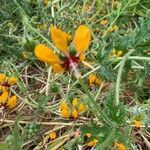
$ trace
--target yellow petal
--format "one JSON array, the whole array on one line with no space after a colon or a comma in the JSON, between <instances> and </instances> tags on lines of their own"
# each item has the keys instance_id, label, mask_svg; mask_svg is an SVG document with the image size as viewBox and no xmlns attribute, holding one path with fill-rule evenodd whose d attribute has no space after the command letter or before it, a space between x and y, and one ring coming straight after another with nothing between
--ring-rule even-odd
<instances>
[{"instance_id":1,"label":"yellow petal","mask_svg":"<svg viewBox=\"0 0 150 150\"><path fill-rule=\"evenodd\" d=\"M80 54L82 53L89 48L90 43L91 39L91 36L90 31L88 27L84 25L80 25L82 26L78 26L80 27L76 30L74 40L75 46L79 55Z\"/></svg>"},{"instance_id":2,"label":"yellow petal","mask_svg":"<svg viewBox=\"0 0 150 150\"><path fill-rule=\"evenodd\" d=\"M86 145L90 147L94 146L94 141L91 141L86 144Z\"/></svg>"},{"instance_id":3,"label":"yellow petal","mask_svg":"<svg viewBox=\"0 0 150 150\"><path fill-rule=\"evenodd\" d=\"M96 84L100 86L101 85L103 81L99 78L96 78L95 83Z\"/></svg>"},{"instance_id":4,"label":"yellow petal","mask_svg":"<svg viewBox=\"0 0 150 150\"><path fill-rule=\"evenodd\" d=\"M5 104L8 98L9 93L7 91L3 93L0 97L0 103Z\"/></svg>"},{"instance_id":5,"label":"yellow petal","mask_svg":"<svg viewBox=\"0 0 150 150\"><path fill-rule=\"evenodd\" d=\"M123 52L122 50L119 50L117 54L118 57L122 56Z\"/></svg>"},{"instance_id":6,"label":"yellow petal","mask_svg":"<svg viewBox=\"0 0 150 150\"><path fill-rule=\"evenodd\" d=\"M76 109L73 109L72 114L72 116L75 120L78 116L78 113Z\"/></svg>"},{"instance_id":7,"label":"yellow petal","mask_svg":"<svg viewBox=\"0 0 150 150\"><path fill-rule=\"evenodd\" d=\"M70 117L69 110L63 109L61 111L61 117L68 118Z\"/></svg>"},{"instance_id":8,"label":"yellow petal","mask_svg":"<svg viewBox=\"0 0 150 150\"><path fill-rule=\"evenodd\" d=\"M79 57L80 60L83 61L84 61L86 57L85 58L85 54L82 53Z\"/></svg>"},{"instance_id":9,"label":"yellow petal","mask_svg":"<svg viewBox=\"0 0 150 150\"><path fill-rule=\"evenodd\" d=\"M73 98L72 105L74 107L78 105L78 99L76 97L74 100Z\"/></svg>"},{"instance_id":10,"label":"yellow petal","mask_svg":"<svg viewBox=\"0 0 150 150\"><path fill-rule=\"evenodd\" d=\"M55 64L54 63L53 68L54 73L62 73L64 70L63 66L62 68L61 65L57 64Z\"/></svg>"},{"instance_id":11,"label":"yellow petal","mask_svg":"<svg viewBox=\"0 0 150 150\"><path fill-rule=\"evenodd\" d=\"M11 97L10 98L7 103L7 106L10 108L14 108L16 106L17 98L15 95Z\"/></svg>"},{"instance_id":12,"label":"yellow petal","mask_svg":"<svg viewBox=\"0 0 150 150\"><path fill-rule=\"evenodd\" d=\"M81 113L85 111L86 110L86 106L82 103L80 103L78 109L78 113Z\"/></svg>"},{"instance_id":13,"label":"yellow petal","mask_svg":"<svg viewBox=\"0 0 150 150\"><path fill-rule=\"evenodd\" d=\"M91 87L95 82L96 78L96 75L94 74L90 74L88 77L89 83Z\"/></svg>"},{"instance_id":14,"label":"yellow petal","mask_svg":"<svg viewBox=\"0 0 150 150\"><path fill-rule=\"evenodd\" d=\"M86 144L86 145L91 147L96 145L98 142L98 141L99 140L95 139L91 141Z\"/></svg>"},{"instance_id":15,"label":"yellow petal","mask_svg":"<svg viewBox=\"0 0 150 150\"><path fill-rule=\"evenodd\" d=\"M94 142L94 146L99 142L97 141L99 140L95 139L92 141Z\"/></svg>"},{"instance_id":16,"label":"yellow petal","mask_svg":"<svg viewBox=\"0 0 150 150\"><path fill-rule=\"evenodd\" d=\"M127 150L126 146L124 144L116 142L114 145L114 146L116 149L117 150Z\"/></svg>"},{"instance_id":17,"label":"yellow petal","mask_svg":"<svg viewBox=\"0 0 150 150\"><path fill-rule=\"evenodd\" d=\"M50 49L46 46L42 44L38 44L35 48L35 55L39 60L47 63L51 65L59 63L58 64L61 62L58 56Z\"/></svg>"},{"instance_id":18,"label":"yellow petal","mask_svg":"<svg viewBox=\"0 0 150 150\"><path fill-rule=\"evenodd\" d=\"M60 50L64 53L67 54L68 52L67 42L68 36L66 32L64 32L56 27L55 26L51 26L50 29L51 37L53 42L59 50Z\"/></svg>"},{"instance_id":19,"label":"yellow petal","mask_svg":"<svg viewBox=\"0 0 150 150\"><path fill-rule=\"evenodd\" d=\"M0 84L0 94L1 92L4 93L7 89L7 87L5 86L1 86Z\"/></svg>"},{"instance_id":20,"label":"yellow petal","mask_svg":"<svg viewBox=\"0 0 150 150\"><path fill-rule=\"evenodd\" d=\"M72 40L72 36L69 34L67 34L67 39L70 43Z\"/></svg>"},{"instance_id":21,"label":"yellow petal","mask_svg":"<svg viewBox=\"0 0 150 150\"><path fill-rule=\"evenodd\" d=\"M66 102L64 100L60 105L60 109L70 110L69 109L69 108Z\"/></svg>"},{"instance_id":22,"label":"yellow petal","mask_svg":"<svg viewBox=\"0 0 150 150\"><path fill-rule=\"evenodd\" d=\"M5 82L6 79L6 75L2 73L0 75L0 82Z\"/></svg>"},{"instance_id":23,"label":"yellow petal","mask_svg":"<svg viewBox=\"0 0 150 150\"><path fill-rule=\"evenodd\" d=\"M13 77L9 77L11 78L8 78L7 82L9 85L13 85L13 84L17 83L17 78Z\"/></svg>"}]
</instances>

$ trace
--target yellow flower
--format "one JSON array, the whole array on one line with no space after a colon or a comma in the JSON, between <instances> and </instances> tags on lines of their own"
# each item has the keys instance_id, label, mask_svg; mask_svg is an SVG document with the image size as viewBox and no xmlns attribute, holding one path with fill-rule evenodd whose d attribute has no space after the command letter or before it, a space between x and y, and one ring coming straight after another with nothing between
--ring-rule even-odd
<instances>
[{"instance_id":1,"label":"yellow flower","mask_svg":"<svg viewBox=\"0 0 150 150\"><path fill-rule=\"evenodd\" d=\"M86 110L86 106L82 103L80 103L78 107L78 113L81 113L85 111Z\"/></svg>"},{"instance_id":2,"label":"yellow flower","mask_svg":"<svg viewBox=\"0 0 150 150\"><path fill-rule=\"evenodd\" d=\"M111 56L116 57L121 57L123 55L123 51L121 50L117 50L113 49L112 52Z\"/></svg>"},{"instance_id":3,"label":"yellow flower","mask_svg":"<svg viewBox=\"0 0 150 150\"><path fill-rule=\"evenodd\" d=\"M8 98L9 94L7 91L3 93L0 97L0 102L1 104L5 104Z\"/></svg>"},{"instance_id":4,"label":"yellow flower","mask_svg":"<svg viewBox=\"0 0 150 150\"><path fill-rule=\"evenodd\" d=\"M103 81L94 74L90 74L88 77L88 79L90 86L97 85L101 85Z\"/></svg>"},{"instance_id":5,"label":"yellow flower","mask_svg":"<svg viewBox=\"0 0 150 150\"><path fill-rule=\"evenodd\" d=\"M50 139L52 140L56 139L57 135L56 137L56 132L51 132L49 135Z\"/></svg>"},{"instance_id":6,"label":"yellow flower","mask_svg":"<svg viewBox=\"0 0 150 150\"><path fill-rule=\"evenodd\" d=\"M46 46L42 44L38 44L35 48L35 55L39 60L49 64L50 65L51 65L56 73L59 72L63 72L65 68L67 70L71 68L72 69L75 71L75 70L78 65L81 60L82 62L84 52L89 48L91 37L90 31L88 27L84 25L80 25L76 31L75 34L73 41L76 49L76 52L72 55L70 50L69 52L68 44L72 37L65 32L64 32L56 27L57 26L51 26L49 32L50 30L51 37L53 42L60 51L62 54L63 52L65 58L61 58L60 55L55 54L51 49Z\"/></svg>"},{"instance_id":7,"label":"yellow flower","mask_svg":"<svg viewBox=\"0 0 150 150\"><path fill-rule=\"evenodd\" d=\"M66 102L64 101L60 104L60 109L63 110L61 109L69 110L69 108Z\"/></svg>"},{"instance_id":8,"label":"yellow flower","mask_svg":"<svg viewBox=\"0 0 150 150\"><path fill-rule=\"evenodd\" d=\"M90 133L86 133L86 137L89 138L91 137L91 134Z\"/></svg>"},{"instance_id":9,"label":"yellow flower","mask_svg":"<svg viewBox=\"0 0 150 150\"><path fill-rule=\"evenodd\" d=\"M92 86L96 79L96 75L94 74L90 74L88 77L89 82L90 86Z\"/></svg>"},{"instance_id":10,"label":"yellow flower","mask_svg":"<svg viewBox=\"0 0 150 150\"><path fill-rule=\"evenodd\" d=\"M61 111L61 117L68 118L70 117L70 113L69 110L63 109Z\"/></svg>"},{"instance_id":11,"label":"yellow flower","mask_svg":"<svg viewBox=\"0 0 150 150\"><path fill-rule=\"evenodd\" d=\"M87 146L91 147L95 146L98 142L98 141L99 140L95 139L91 141L86 144Z\"/></svg>"},{"instance_id":12,"label":"yellow flower","mask_svg":"<svg viewBox=\"0 0 150 150\"><path fill-rule=\"evenodd\" d=\"M74 107L78 105L78 99L76 97L74 100L73 98L72 105Z\"/></svg>"},{"instance_id":13,"label":"yellow flower","mask_svg":"<svg viewBox=\"0 0 150 150\"><path fill-rule=\"evenodd\" d=\"M0 82L5 82L7 76L5 74L1 73L0 76Z\"/></svg>"},{"instance_id":14,"label":"yellow flower","mask_svg":"<svg viewBox=\"0 0 150 150\"><path fill-rule=\"evenodd\" d=\"M142 126L142 122L143 121L134 119L133 121L133 125L134 124L136 128L140 128Z\"/></svg>"},{"instance_id":15,"label":"yellow flower","mask_svg":"<svg viewBox=\"0 0 150 150\"><path fill-rule=\"evenodd\" d=\"M126 146L124 144L116 142L114 145L114 148L116 148L116 150L127 150Z\"/></svg>"},{"instance_id":16,"label":"yellow flower","mask_svg":"<svg viewBox=\"0 0 150 150\"><path fill-rule=\"evenodd\" d=\"M108 23L108 20L106 19L104 19L100 21L100 24L104 26Z\"/></svg>"},{"instance_id":17,"label":"yellow flower","mask_svg":"<svg viewBox=\"0 0 150 150\"><path fill-rule=\"evenodd\" d=\"M17 83L17 78L13 77L9 77L7 81L7 82L9 85L13 85L13 84Z\"/></svg>"},{"instance_id":18,"label":"yellow flower","mask_svg":"<svg viewBox=\"0 0 150 150\"><path fill-rule=\"evenodd\" d=\"M16 106L17 98L15 95L13 96L8 99L7 106L10 108L14 108Z\"/></svg>"},{"instance_id":19,"label":"yellow flower","mask_svg":"<svg viewBox=\"0 0 150 150\"><path fill-rule=\"evenodd\" d=\"M115 32L114 31L118 30L118 26L116 25L115 25L111 27L109 31L111 32Z\"/></svg>"},{"instance_id":20,"label":"yellow flower","mask_svg":"<svg viewBox=\"0 0 150 150\"><path fill-rule=\"evenodd\" d=\"M77 109L74 108L72 112L72 114L71 114L74 119L78 118L78 114Z\"/></svg>"}]
</instances>

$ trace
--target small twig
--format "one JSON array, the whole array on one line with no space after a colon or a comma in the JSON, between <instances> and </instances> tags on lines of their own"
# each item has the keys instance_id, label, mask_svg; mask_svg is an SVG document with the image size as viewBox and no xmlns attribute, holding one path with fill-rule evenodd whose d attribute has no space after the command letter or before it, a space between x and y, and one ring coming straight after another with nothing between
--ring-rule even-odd
<instances>
[{"instance_id":1,"label":"small twig","mask_svg":"<svg viewBox=\"0 0 150 150\"><path fill-rule=\"evenodd\" d=\"M49 94L49 86L51 73L51 66L48 70L48 76L47 81L46 88L45 91L46 89L45 93L47 97Z\"/></svg>"},{"instance_id":2,"label":"small twig","mask_svg":"<svg viewBox=\"0 0 150 150\"><path fill-rule=\"evenodd\" d=\"M144 140L145 143L148 147L150 150L150 143L146 137L140 132L140 134Z\"/></svg>"},{"instance_id":3,"label":"small twig","mask_svg":"<svg viewBox=\"0 0 150 150\"><path fill-rule=\"evenodd\" d=\"M84 123L79 123L71 122L67 123L59 122L36 122L36 124L43 125L48 125L46 126L53 125L63 125L70 126L74 125L79 126L83 124ZM0 119L0 122L11 123L15 123L15 120L4 119ZM30 124L33 122L29 121L18 121L18 123L23 124Z\"/></svg>"}]
</instances>

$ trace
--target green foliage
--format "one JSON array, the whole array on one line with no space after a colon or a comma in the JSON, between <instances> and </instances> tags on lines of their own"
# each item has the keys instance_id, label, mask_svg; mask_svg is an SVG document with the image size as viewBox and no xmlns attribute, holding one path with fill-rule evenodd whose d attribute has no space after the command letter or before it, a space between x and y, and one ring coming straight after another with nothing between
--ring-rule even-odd
<instances>
[{"instance_id":1,"label":"green foliage","mask_svg":"<svg viewBox=\"0 0 150 150\"><path fill-rule=\"evenodd\" d=\"M117 49L122 49L124 50L135 49L137 54L138 51L140 53L138 54L148 55L144 53L144 51L149 49L150 47L150 20L147 20L143 18L140 18L139 21L140 26L135 29L136 30L130 31L126 34L124 36L114 37L115 41L114 39L115 47Z\"/></svg>"},{"instance_id":2,"label":"green foliage","mask_svg":"<svg viewBox=\"0 0 150 150\"><path fill-rule=\"evenodd\" d=\"M38 99L37 108L37 112L39 112L43 111L44 107L46 106L48 101L51 100L52 97L50 96L41 95Z\"/></svg>"},{"instance_id":3,"label":"green foliage","mask_svg":"<svg viewBox=\"0 0 150 150\"><path fill-rule=\"evenodd\" d=\"M30 138L36 135L38 135L38 134L40 130L40 126L34 121L32 122L31 123L31 124L26 127L26 132L27 138Z\"/></svg>"},{"instance_id":4,"label":"green foliage","mask_svg":"<svg viewBox=\"0 0 150 150\"><path fill-rule=\"evenodd\" d=\"M50 88L51 90L51 92L56 93L58 92L59 88L57 84L53 83Z\"/></svg>"},{"instance_id":5,"label":"green foliage","mask_svg":"<svg viewBox=\"0 0 150 150\"><path fill-rule=\"evenodd\" d=\"M81 128L81 136L82 134L80 141L81 142L86 143L92 141L93 139L97 139L99 141L96 147L97 148L102 150L108 147L109 144L111 147L111 144L115 137L115 130L117 130L113 127L110 126L112 125L106 125L102 126L101 124L101 126L97 124L93 123L88 123L90 124L85 125L82 127ZM86 139L85 140L85 135L88 133L92 134L91 135L91 137Z\"/></svg>"},{"instance_id":6,"label":"green foliage","mask_svg":"<svg viewBox=\"0 0 150 150\"><path fill-rule=\"evenodd\" d=\"M126 113L123 103L119 103L119 105L115 105L114 102L114 96L112 91L112 93L110 92L106 99L105 105L104 107L104 111L105 113L111 121L115 123L120 126L125 124L125 119Z\"/></svg>"},{"instance_id":7,"label":"green foliage","mask_svg":"<svg viewBox=\"0 0 150 150\"><path fill-rule=\"evenodd\" d=\"M14 125L14 127L11 133L7 138L6 143L8 144L9 148L9 149L14 150L21 150L22 148L23 141L23 137L18 123L18 120L17 120Z\"/></svg>"}]
</instances>

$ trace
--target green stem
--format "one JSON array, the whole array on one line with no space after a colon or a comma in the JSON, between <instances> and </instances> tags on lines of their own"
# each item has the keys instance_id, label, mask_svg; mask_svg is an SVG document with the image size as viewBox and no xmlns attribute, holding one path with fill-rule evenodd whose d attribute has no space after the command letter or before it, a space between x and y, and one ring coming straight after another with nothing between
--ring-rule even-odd
<instances>
[{"instance_id":1,"label":"green stem","mask_svg":"<svg viewBox=\"0 0 150 150\"><path fill-rule=\"evenodd\" d=\"M145 57L135 56L131 56L129 57L128 58L128 59L133 60L139 60L150 61L150 57ZM121 60L122 59L125 57L118 57L117 59Z\"/></svg>"},{"instance_id":2,"label":"green stem","mask_svg":"<svg viewBox=\"0 0 150 150\"><path fill-rule=\"evenodd\" d=\"M134 49L133 49L129 51L123 58L121 63L119 67L117 78L116 82L115 95L116 100L115 104L116 106L120 103L119 99L120 89L120 85L121 77L123 70L123 66L124 68L125 63L128 58L134 51Z\"/></svg>"}]
</instances>

